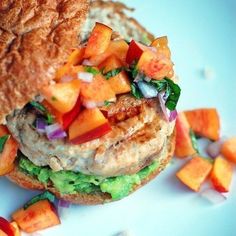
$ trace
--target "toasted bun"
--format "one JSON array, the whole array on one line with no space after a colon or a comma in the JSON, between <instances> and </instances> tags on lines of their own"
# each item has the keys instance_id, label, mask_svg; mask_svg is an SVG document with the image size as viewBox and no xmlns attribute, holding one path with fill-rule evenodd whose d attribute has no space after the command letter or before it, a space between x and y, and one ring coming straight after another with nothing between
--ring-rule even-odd
<instances>
[{"instance_id":1,"label":"toasted bun","mask_svg":"<svg viewBox=\"0 0 236 236\"><path fill-rule=\"evenodd\" d=\"M51 186L45 186L42 184L36 179L20 171L17 166L15 168L8 176L9 179L14 182L18 185L24 188L31 189L40 190L44 190L46 189L53 193L60 199L62 199L70 202L75 204L92 205L107 203L112 201L111 197L109 194L100 192L101 193L91 194L82 193L70 194L65 194L63 195L59 193L56 189ZM171 159L172 155L173 156L175 144L175 130L172 135L168 140L167 149L167 153L166 157L162 158L160 164L159 168L145 179L138 185L137 184L133 190L133 192L147 183L157 176L160 172L164 169Z\"/></svg>"},{"instance_id":2,"label":"toasted bun","mask_svg":"<svg viewBox=\"0 0 236 236\"><path fill-rule=\"evenodd\" d=\"M118 2L106 1L92 1L90 7L89 16L86 20L80 33L80 35L83 41L86 40L93 27L96 22L100 22L110 26L113 30L117 32L123 38L127 40L134 39L138 41L143 41L144 38L150 41L154 41L154 36L150 33L141 25L134 18L128 17L125 11L132 11L135 9L129 8L122 3Z\"/></svg>"},{"instance_id":3,"label":"toasted bun","mask_svg":"<svg viewBox=\"0 0 236 236\"><path fill-rule=\"evenodd\" d=\"M88 0L82 0L78 1L74 0L62 1L63 0L40 1L33 0L29 1L12 0L14 1L1 0L0 3L0 105L1 109L0 114L0 123L5 123L5 116L15 109L24 106L27 102L35 97L42 87L50 83L54 76L56 69L60 67L66 60L68 56L71 52L71 48L79 45L79 41L77 36L86 17L89 6Z\"/></svg>"}]
</instances>

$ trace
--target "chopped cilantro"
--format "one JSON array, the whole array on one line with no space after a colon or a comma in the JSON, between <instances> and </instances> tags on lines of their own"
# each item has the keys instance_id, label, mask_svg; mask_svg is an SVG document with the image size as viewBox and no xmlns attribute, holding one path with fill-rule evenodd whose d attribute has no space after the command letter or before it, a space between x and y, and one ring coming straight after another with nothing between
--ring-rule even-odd
<instances>
[{"instance_id":1,"label":"chopped cilantro","mask_svg":"<svg viewBox=\"0 0 236 236\"><path fill-rule=\"evenodd\" d=\"M131 92L134 97L138 99L144 98L143 97L143 96L141 92L137 86L136 83L132 83L131 86Z\"/></svg>"},{"instance_id":2,"label":"chopped cilantro","mask_svg":"<svg viewBox=\"0 0 236 236\"><path fill-rule=\"evenodd\" d=\"M54 202L55 198L55 196L51 193L48 191L46 191L34 197L25 204L23 208L24 208L24 210L28 208L30 206L41 200L46 200L46 199L50 201L50 202Z\"/></svg>"},{"instance_id":3,"label":"chopped cilantro","mask_svg":"<svg viewBox=\"0 0 236 236\"><path fill-rule=\"evenodd\" d=\"M199 151L197 141L195 134L191 128L189 133L193 148L194 148L197 153L199 153Z\"/></svg>"},{"instance_id":4,"label":"chopped cilantro","mask_svg":"<svg viewBox=\"0 0 236 236\"><path fill-rule=\"evenodd\" d=\"M98 70L90 66L85 66L85 71L93 74L94 75L96 75L100 73Z\"/></svg>"},{"instance_id":5,"label":"chopped cilantro","mask_svg":"<svg viewBox=\"0 0 236 236\"><path fill-rule=\"evenodd\" d=\"M1 137L0 138L0 153L2 153L5 145L6 141L9 139L10 135L5 135Z\"/></svg>"},{"instance_id":6,"label":"chopped cilantro","mask_svg":"<svg viewBox=\"0 0 236 236\"><path fill-rule=\"evenodd\" d=\"M52 124L54 121L53 116L49 113L46 114L47 118L46 116L47 120L46 118L47 124Z\"/></svg>"},{"instance_id":7,"label":"chopped cilantro","mask_svg":"<svg viewBox=\"0 0 236 236\"><path fill-rule=\"evenodd\" d=\"M30 104L38 110L44 113L45 112L47 111L45 107L39 103L35 101L31 101Z\"/></svg>"},{"instance_id":8,"label":"chopped cilantro","mask_svg":"<svg viewBox=\"0 0 236 236\"><path fill-rule=\"evenodd\" d=\"M110 106L112 102L105 100L104 102L104 106Z\"/></svg>"},{"instance_id":9,"label":"chopped cilantro","mask_svg":"<svg viewBox=\"0 0 236 236\"><path fill-rule=\"evenodd\" d=\"M103 70L102 73L108 81L109 78L110 80L110 78L115 76L119 74L123 69L123 67L118 68L114 69L113 69L107 72L108 73L103 73Z\"/></svg>"}]
</instances>

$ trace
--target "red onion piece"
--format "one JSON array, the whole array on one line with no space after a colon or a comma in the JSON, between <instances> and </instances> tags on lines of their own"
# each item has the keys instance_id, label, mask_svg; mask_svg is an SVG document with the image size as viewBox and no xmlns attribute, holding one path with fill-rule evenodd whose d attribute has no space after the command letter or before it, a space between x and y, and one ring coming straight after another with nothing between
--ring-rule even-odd
<instances>
[{"instance_id":1,"label":"red onion piece","mask_svg":"<svg viewBox=\"0 0 236 236\"><path fill-rule=\"evenodd\" d=\"M63 200L59 200L57 207L58 215L59 213L60 218L64 218L64 220L67 216L69 212L69 209L71 205L69 202Z\"/></svg>"},{"instance_id":2,"label":"red onion piece","mask_svg":"<svg viewBox=\"0 0 236 236\"><path fill-rule=\"evenodd\" d=\"M82 61L82 65L89 66L93 66L93 64L87 59L85 59Z\"/></svg>"},{"instance_id":3,"label":"red onion piece","mask_svg":"<svg viewBox=\"0 0 236 236\"><path fill-rule=\"evenodd\" d=\"M54 123L56 124L49 125L45 127L46 133L47 136L49 140L61 139L66 137L67 135L66 133L61 127L58 123Z\"/></svg>"},{"instance_id":4,"label":"red onion piece","mask_svg":"<svg viewBox=\"0 0 236 236\"><path fill-rule=\"evenodd\" d=\"M93 77L94 77L92 73L86 72L78 72L77 75L78 79L82 81L87 83L91 83L93 79Z\"/></svg>"},{"instance_id":5,"label":"red onion piece","mask_svg":"<svg viewBox=\"0 0 236 236\"><path fill-rule=\"evenodd\" d=\"M225 140L225 138L221 138L220 140L210 143L207 148L206 151L210 157L215 158L220 154L221 147Z\"/></svg>"},{"instance_id":6,"label":"red onion piece","mask_svg":"<svg viewBox=\"0 0 236 236\"><path fill-rule=\"evenodd\" d=\"M170 111L169 119L169 123L170 122L174 121L177 117L178 114L176 110L172 110L174 111Z\"/></svg>"},{"instance_id":7,"label":"red onion piece","mask_svg":"<svg viewBox=\"0 0 236 236\"><path fill-rule=\"evenodd\" d=\"M45 130L45 129L47 125L46 122L43 118L37 118L36 121L36 128L37 132L42 134L47 132Z\"/></svg>"},{"instance_id":8,"label":"red onion piece","mask_svg":"<svg viewBox=\"0 0 236 236\"><path fill-rule=\"evenodd\" d=\"M60 81L63 83L67 83L73 80L73 77L68 75L64 75L64 77L63 75Z\"/></svg>"},{"instance_id":9,"label":"red onion piece","mask_svg":"<svg viewBox=\"0 0 236 236\"><path fill-rule=\"evenodd\" d=\"M200 194L201 196L209 201L214 204L218 204L223 203L226 199L226 197L224 195L213 189L207 189L203 190Z\"/></svg>"},{"instance_id":10,"label":"red onion piece","mask_svg":"<svg viewBox=\"0 0 236 236\"><path fill-rule=\"evenodd\" d=\"M138 81L140 82L137 82L137 84L142 94L145 98L152 98L156 97L158 93L155 87L151 85L146 82L142 81Z\"/></svg>"}]
</instances>

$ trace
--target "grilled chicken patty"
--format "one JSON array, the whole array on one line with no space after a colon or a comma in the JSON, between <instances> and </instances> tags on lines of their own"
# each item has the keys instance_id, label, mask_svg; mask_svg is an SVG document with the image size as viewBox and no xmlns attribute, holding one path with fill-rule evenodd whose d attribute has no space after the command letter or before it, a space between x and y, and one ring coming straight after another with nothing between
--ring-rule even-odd
<instances>
[{"instance_id":1,"label":"grilled chicken patty","mask_svg":"<svg viewBox=\"0 0 236 236\"><path fill-rule=\"evenodd\" d=\"M35 165L42 166L48 166L55 171L64 170L78 171L87 174L108 177L135 173L149 164L157 155L161 156L161 152L166 149L167 138L172 134L175 122L169 123L165 121L160 108L159 102L155 99L142 99L138 100L129 95L124 95L119 97L117 102L104 109L112 126L112 131L100 138L83 144L77 145L72 144L65 140L57 140L49 141L46 136L37 132L33 126L36 116L34 113L26 110L16 111L7 118L7 126L14 137L20 145L20 149Z\"/></svg>"}]
</instances>

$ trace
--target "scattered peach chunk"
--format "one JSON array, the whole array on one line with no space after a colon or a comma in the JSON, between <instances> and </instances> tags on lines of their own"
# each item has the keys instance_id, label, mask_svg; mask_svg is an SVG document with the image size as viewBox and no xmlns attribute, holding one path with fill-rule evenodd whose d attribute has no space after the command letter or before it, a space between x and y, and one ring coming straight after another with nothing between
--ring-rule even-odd
<instances>
[{"instance_id":1,"label":"scattered peach chunk","mask_svg":"<svg viewBox=\"0 0 236 236\"><path fill-rule=\"evenodd\" d=\"M159 53L163 54L168 58L170 58L171 54L170 50L168 46L168 41L167 36L163 36L163 37L156 38L151 44L150 46L157 48L157 53Z\"/></svg>"},{"instance_id":2,"label":"scattered peach chunk","mask_svg":"<svg viewBox=\"0 0 236 236\"><path fill-rule=\"evenodd\" d=\"M89 60L93 66L94 65L97 66L103 62L104 60L112 55L114 55L121 60L124 65L126 62L126 55L129 47L127 43L123 40L113 40L115 41L111 41L107 49L104 53L98 55L94 55L89 58Z\"/></svg>"},{"instance_id":3,"label":"scattered peach chunk","mask_svg":"<svg viewBox=\"0 0 236 236\"><path fill-rule=\"evenodd\" d=\"M98 106L102 106L104 103L104 101L115 101L116 97L115 93L110 86L108 82L101 74L98 74L93 77L93 79L91 83L81 82L81 94L80 92L81 100L83 105L88 108L92 108Z\"/></svg>"},{"instance_id":4,"label":"scattered peach chunk","mask_svg":"<svg viewBox=\"0 0 236 236\"><path fill-rule=\"evenodd\" d=\"M60 83L54 84L44 88L42 91L42 93L46 99L48 103L52 105L55 109L62 113L66 113L70 111L75 105L79 95L80 89L80 81L76 79L66 83Z\"/></svg>"},{"instance_id":5,"label":"scattered peach chunk","mask_svg":"<svg viewBox=\"0 0 236 236\"><path fill-rule=\"evenodd\" d=\"M21 235L20 230L16 222L14 222L14 221L9 224L11 225L14 232L14 236L20 236Z\"/></svg>"},{"instance_id":6,"label":"scattered peach chunk","mask_svg":"<svg viewBox=\"0 0 236 236\"><path fill-rule=\"evenodd\" d=\"M70 126L69 129L69 140L74 143L79 144L98 138L104 135L110 131L111 131L111 128L109 124L107 119L106 119L101 111L97 108L92 108L94 109L86 109L82 111Z\"/></svg>"},{"instance_id":7,"label":"scattered peach chunk","mask_svg":"<svg viewBox=\"0 0 236 236\"><path fill-rule=\"evenodd\" d=\"M2 152L0 152L0 176L9 173L14 167L14 162L17 155L18 145L16 141L14 139L10 134L8 130L5 125L0 125L0 138L2 138L5 136L7 138L4 145L3 148ZM8 138L7 137L7 135L9 135Z\"/></svg>"},{"instance_id":8,"label":"scattered peach chunk","mask_svg":"<svg viewBox=\"0 0 236 236\"><path fill-rule=\"evenodd\" d=\"M231 164L231 163L219 156L215 159L213 167L210 178L213 185L216 190L220 192L227 192L229 191L229 187L232 179L233 172L233 168Z\"/></svg>"},{"instance_id":9,"label":"scattered peach chunk","mask_svg":"<svg viewBox=\"0 0 236 236\"><path fill-rule=\"evenodd\" d=\"M47 200L42 200L33 204L26 209L25 210L22 208L18 210L14 213L12 215L13 220L17 223L22 230L28 233L32 233L36 231L40 230L60 224L60 221L58 217L55 209L52 203L51 203Z\"/></svg>"},{"instance_id":10,"label":"scattered peach chunk","mask_svg":"<svg viewBox=\"0 0 236 236\"><path fill-rule=\"evenodd\" d=\"M95 27L94 27L88 40L87 47L86 46L84 57L87 58L88 58L94 55L98 55L104 52L108 48L111 38L112 33L112 29L105 25L101 23L96 22Z\"/></svg>"},{"instance_id":11,"label":"scattered peach chunk","mask_svg":"<svg viewBox=\"0 0 236 236\"><path fill-rule=\"evenodd\" d=\"M186 118L185 114L182 112L180 112L176 120L176 136L175 155L178 157L183 158L192 155L196 153L196 151L193 147L193 145L190 136L190 127Z\"/></svg>"},{"instance_id":12,"label":"scattered peach chunk","mask_svg":"<svg viewBox=\"0 0 236 236\"><path fill-rule=\"evenodd\" d=\"M185 111L185 114L192 130L198 135L208 138L212 140L218 140L220 135L220 121L218 113L216 109L214 108L201 108L203 109L198 109L187 111Z\"/></svg>"},{"instance_id":13,"label":"scattered peach chunk","mask_svg":"<svg viewBox=\"0 0 236 236\"><path fill-rule=\"evenodd\" d=\"M176 174L176 175L179 179L182 182L191 189L195 191L199 191L201 185L205 180L209 174L212 168L212 164L207 160L197 156L193 158L184 165Z\"/></svg>"},{"instance_id":14,"label":"scattered peach chunk","mask_svg":"<svg viewBox=\"0 0 236 236\"><path fill-rule=\"evenodd\" d=\"M141 56L146 49L147 51L147 47L144 45L133 40L132 40L129 45L129 46L126 58L126 62L129 64L133 63L134 61L138 61Z\"/></svg>"},{"instance_id":15,"label":"scattered peach chunk","mask_svg":"<svg viewBox=\"0 0 236 236\"><path fill-rule=\"evenodd\" d=\"M230 161L234 162L235 164L236 162L236 137L233 137L229 139L224 142L221 147L221 152L224 156L224 157Z\"/></svg>"},{"instance_id":16,"label":"scattered peach chunk","mask_svg":"<svg viewBox=\"0 0 236 236\"><path fill-rule=\"evenodd\" d=\"M112 77L111 77L107 80L113 91L117 94L127 93L127 92L131 91L131 87L130 84L129 79L125 71L122 70L116 75ZM113 70L118 68L122 68L123 66L122 62L115 56L114 55L109 57L104 61L104 62L99 65L99 69L103 69L103 72L106 73Z\"/></svg>"},{"instance_id":17,"label":"scattered peach chunk","mask_svg":"<svg viewBox=\"0 0 236 236\"><path fill-rule=\"evenodd\" d=\"M80 47L82 48L77 48L73 50L73 51L68 58L67 63L67 64L75 66L81 63L83 59L85 51L85 47Z\"/></svg>"},{"instance_id":18,"label":"scattered peach chunk","mask_svg":"<svg viewBox=\"0 0 236 236\"><path fill-rule=\"evenodd\" d=\"M138 62L137 66L138 70L142 72L149 77L158 80L160 80L167 76L172 69L172 63L169 59L162 56L159 56L155 53L149 50L143 52Z\"/></svg>"}]
</instances>

